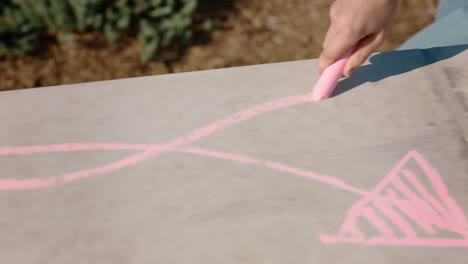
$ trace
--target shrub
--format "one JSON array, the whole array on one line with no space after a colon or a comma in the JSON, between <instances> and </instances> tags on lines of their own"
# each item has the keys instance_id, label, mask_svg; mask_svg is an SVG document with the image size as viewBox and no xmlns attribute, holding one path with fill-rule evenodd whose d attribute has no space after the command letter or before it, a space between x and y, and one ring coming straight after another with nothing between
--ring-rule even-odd
<instances>
[{"instance_id":1,"label":"shrub","mask_svg":"<svg viewBox=\"0 0 468 264\"><path fill-rule=\"evenodd\" d=\"M158 48L167 46L176 40L182 43L187 43L191 38L192 32L190 26L192 22L192 17L197 5L197 0L1 0L0 5L0 56L7 54L19 56L32 52L35 48L39 37L45 32L55 35L59 41L73 42L73 32L100 31L111 41L115 40L122 36L135 36L142 47L141 60L147 60L153 57Z\"/></svg>"}]
</instances>

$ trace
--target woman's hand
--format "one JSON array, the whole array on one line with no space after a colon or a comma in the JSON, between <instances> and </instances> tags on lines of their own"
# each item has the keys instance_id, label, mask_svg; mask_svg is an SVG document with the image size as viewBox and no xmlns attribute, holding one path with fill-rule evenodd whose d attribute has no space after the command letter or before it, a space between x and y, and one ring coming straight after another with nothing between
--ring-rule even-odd
<instances>
[{"instance_id":1,"label":"woman's hand","mask_svg":"<svg viewBox=\"0 0 468 264\"><path fill-rule=\"evenodd\" d=\"M354 53L349 59L347 64L344 70L344 74L349 77L355 68L359 67L385 40L387 33L398 4L398 0L336 0L330 10L330 17L331 23L323 43L323 49L318 61L318 67L320 72L335 61L350 48L359 41Z\"/></svg>"}]
</instances>

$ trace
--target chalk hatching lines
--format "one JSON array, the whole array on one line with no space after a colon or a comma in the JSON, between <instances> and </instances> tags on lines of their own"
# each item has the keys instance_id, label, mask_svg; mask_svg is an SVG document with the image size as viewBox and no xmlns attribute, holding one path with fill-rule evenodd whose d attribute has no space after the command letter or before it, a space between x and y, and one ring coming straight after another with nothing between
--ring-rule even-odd
<instances>
[{"instance_id":1,"label":"chalk hatching lines","mask_svg":"<svg viewBox=\"0 0 468 264\"><path fill-rule=\"evenodd\" d=\"M468 247L468 224L466 218L454 199L449 195L448 191L439 174L419 152L411 151L404 159L400 161L378 185L350 208L337 235L321 235L320 238L323 243L353 243L370 245L430 246L435 247ZM422 172L422 177L417 177L413 171L406 167L410 161L414 161ZM420 179L430 182L426 187ZM449 231L451 235L441 232L442 230Z\"/></svg>"}]
</instances>

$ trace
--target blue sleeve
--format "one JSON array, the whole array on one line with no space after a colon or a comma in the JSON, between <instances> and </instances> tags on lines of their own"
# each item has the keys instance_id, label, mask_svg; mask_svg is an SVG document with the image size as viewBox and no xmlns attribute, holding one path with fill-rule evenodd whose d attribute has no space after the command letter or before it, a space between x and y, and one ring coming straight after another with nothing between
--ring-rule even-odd
<instances>
[{"instance_id":1,"label":"blue sleeve","mask_svg":"<svg viewBox=\"0 0 468 264\"><path fill-rule=\"evenodd\" d=\"M450 0L448 1L441 1L436 21L415 35L398 48L401 50L408 49L416 49L436 47L458 45L468 44L468 1L462 1ZM455 6L456 1L457 3L464 2L464 5L459 5ZM443 2L450 2L450 5L447 4Z\"/></svg>"}]
</instances>

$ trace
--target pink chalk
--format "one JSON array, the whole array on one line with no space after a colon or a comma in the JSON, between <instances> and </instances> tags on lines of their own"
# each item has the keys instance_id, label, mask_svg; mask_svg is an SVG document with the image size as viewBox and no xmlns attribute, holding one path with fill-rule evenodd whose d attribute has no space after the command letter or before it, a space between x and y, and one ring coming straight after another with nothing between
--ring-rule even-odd
<instances>
[{"instance_id":1,"label":"pink chalk","mask_svg":"<svg viewBox=\"0 0 468 264\"><path fill-rule=\"evenodd\" d=\"M329 98L334 90L337 84L339 79L343 76L343 71L346 64L349 58L355 49L356 45L347 50L345 54L338 58L338 60L324 70L319 79L312 92L312 98L317 101L323 100Z\"/></svg>"},{"instance_id":2,"label":"pink chalk","mask_svg":"<svg viewBox=\"0 0 468 264\"><path fill-rule=\"evenodd\" d=\"M336 177L320 174L279 162L257 158L245 155L223 152L188 146L190 144L252 118L278 110L314 101L312 93L308 93L280 98L253 106L213 122L161 144L150 143L144 144L114 143L71 143L31 146L0 146L0 156L27 155L58 152L134 150L139 152L101 166L43 178L35 178L32 174L20 179L12 178L0 178L0 191L31 190L68 184L75 181L107 174L136 165L166 152L179 152L255 165L303 177L363 196L350 207L338 233L333 235L324 234L319 237L324 244L347 243L366 245L449 247L468 247L468 222L461 208L450 194L437 170L417 151L410 151L377 185L373 190L368 191L355 187ZM407 166L410 162L415 164L420 170ZM371 226L375 231L370 233L367 226Z\"/></svg>"},{"instance_id":3,"label":"pink chalk","mask_svg":"<svg viewBox=\"0 0 468 264\"><path fill-rule=\"evenodd\" d=\"M468 247L468 225L465 215L454 199L449 194L447 188L437 170L425 159L423 155L415 151L410 151L387 175L377 186L360 200L350 207L337 235L321 235L320 239L324 244L343 243L353 243L365 245L420 246L431 247ZM418 169L412 170L406 165L411 163L416 164L422 172L419 176L415 173ZM374 233L367 228L369 224L374 228Z\"/></svg>"}]
</instances>

